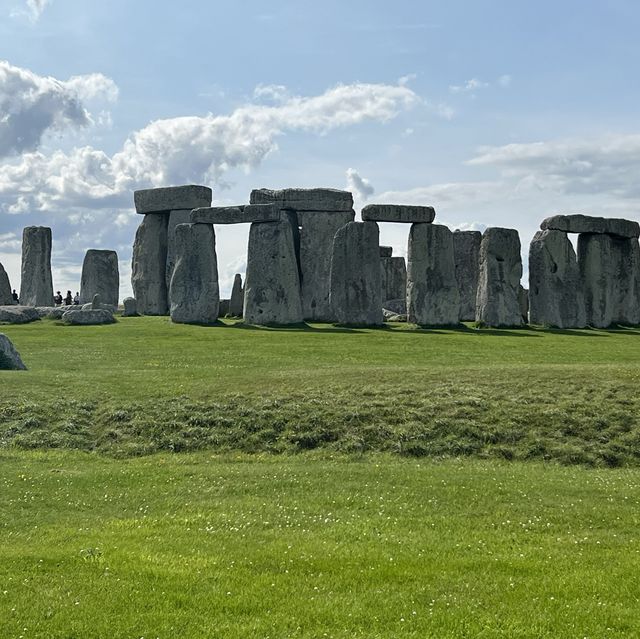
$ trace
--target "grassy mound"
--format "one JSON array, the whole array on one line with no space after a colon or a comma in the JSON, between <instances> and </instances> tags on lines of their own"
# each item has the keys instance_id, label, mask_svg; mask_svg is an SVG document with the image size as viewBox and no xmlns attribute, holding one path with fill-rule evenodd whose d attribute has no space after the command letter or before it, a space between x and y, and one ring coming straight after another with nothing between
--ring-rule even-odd
<instances>
[{"instance_id":1,"label":"grassy mound","mask_svg":"<svg viewBox=\"0 0 640 639\"><path fill-rule=\"evenodd\" d=\"M50 321L3 328L17 346L30 370L21 374L0 373L0 446L72 448L128 456L164 451L208 450L283 453L320 448L349 453L383 451L416 457L465 456L552 460L593 465L637 465L640 460L640 397L637 392L640 373L640 330L629 329L607 331L493 330L419 330L400 325L378 330L353 329L316 325L303 329L251 329L230 321L219 327L172 325L167 318L123 318L116 326L64 327Z\"/></svg>"}]
</instances>

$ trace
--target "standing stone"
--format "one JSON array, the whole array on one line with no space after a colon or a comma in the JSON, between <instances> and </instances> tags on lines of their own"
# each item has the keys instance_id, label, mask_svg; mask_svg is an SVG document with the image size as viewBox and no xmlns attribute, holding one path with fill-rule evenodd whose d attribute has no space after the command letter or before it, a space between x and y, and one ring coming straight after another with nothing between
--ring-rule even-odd
<instances>
[{"instance_id":1,"label":"standing stone","mask_svg":"<svg viewBox=\"0 0 640 639\"><path fill-rule=\"evenodd\" d=\"M422 223L412 224L409 235L407 286L407 307L408 321L419 325L442 326L458 324L460 312L460 297L455 272L453 234L446 226Z\"/></svg>"},{"instance_id":2,"label":"standing stone","mask_svg":"<svg viewBox=\"0 0 640 639\"><path fill-rule=\"evenodd\" d=\"M289 221L283 220L275 222L253 223L250 228L248 248L248 260L245 283L244 306L243 316L246 323L261 325L278 324L282 325L299 323L303 320L298 267L295 248L293 227Z\"/></svg>"},{"instance_id":3,"label":"standing stone","mask_svg":"<svg viewBox=\"0 0 640 639\"><path fill-rule=\"evenodd\" d=\"M480 250L480 264L476 311L476 321L487 326L496 327L515 327L523 324L518 297L518 292L522 273L521 248L518 233L515 229L497 228L488 228L483 235Z\"/></svg>"},{"instance_id":4,"label":"standing stone","mask_svg":"<svg viewBox=\"0 0 640 639\"><path fill-rule=\"evenodd\" d=\"M636 237L633 238L614 238L614 245L618 245L620 258L619 257L617 277L620 283L619 296L617 311L617 320L620 324L629 325L640 325L640 246Z\"/></svg>"},{"instance_id":5,"label":"standing stone","mask_svg":"<svg viewBox=\"0 0 640 639\"><path fill-rule=\"evenodd\" d=\"M166 270L169 214L150 213L146 215L137 230L133 248L132 265L132 288L138 304L138 311L145 315L166 315L168 311L168 294L166 280Z\"/></svg>"},{"instance_id":6,"label":"standing stone","mask_svg":"<svg viewBox=\"0 0 640 639\"><path fill-rule=\"evenodd\" d=\"M167 289L169 289L175 263L175 229L180 224L186 224L191 222L191 209L180 209L178 210L172 210L169 214L167 230L167 248L166 271L166 281Z\"/></svg>"},{"instance_id":7,"label":"standing stone","mask_svg":"<svg viewBox=\"0 0 640 639\"><path fill-rule=\"evenodd\" d=\"M479 257L482 233L478 231L455 231L453 235L454 247L455 271L456 279L460 296L460 321L475 321L477 291L479 271Z\"/></svg>"},{"instance_id":8,"label":"standing stone","mask_svg":"<svg viewBox=\"0 0 640 639\"><path fill-rule=\"evenodd\" d=\"M531 243L529 253L529 299L531 323L561 328L581 328L586 326L586 317L583 285L574 248L566 233L558 230L544 230L536 233Z\"/></svg>"},{"instance_id":9,"label":"standing stone","mask_svg":"<svg viewBox=\"0 0 640 639\"><path fill-rule=\"evenodd\" d=\"M12 292L8 276L2 264L0 264L0 306L9 305L13 305L14 303Z\"/></svg>"},{"instance_id":10,"label":"standing stone","mask_svg":"<svg viewBox=\"0 0 640 639\"><path fill-rule=\"evenodd\" d=\"M381 257L380 261L381 265L381 295L383 308L389 308L385 303L388 301L406 300L407 272L405 258L399 256L395 257Z\"/></svg>"},{"instance_id":11,"label":"standing stone","mask_svg":"<svg viewBox=\"0 0 640 639\"><path fill-rule=\"evenodd\" d=\"M102 302L117 307L119 298L119 278L118 259L116 251L91 249L86 252L83 264L80 289L80 303L84 304L92 300L95 294L99 294Z\"/></svg>"},{"instance_id":12,"label":"standing stone","mask_svg":"<svg viewBox=\"0 0 640 639\"><path fill-rule=\"evenodd\" d=\"M518 299L520 308L520 312L524 323L527 324L529 323L529 290L524 288L522 285L519 285L518 294Z\"/></svg>"},{"instance_id":13,"label":"standing stone","mask_svg":"<svg viewBox=\"0 0 640 639\"><path fill-rule=\"evenodd\" d=\"M51 256L52 236L50 228L32 226L24 228L23 233L21 281L20 301L23 306L54 306L51 267Z\"/></svg>"},{"instance_id":14,"label":"standing stone","mask_svg":"<svg viewBox=\"0 0 640 639\"><path fill-rule=\"evenodd\" d=\"M336 321L343 324L368 325L374 326L383 324L381 292L381 274L379 250L379 230L376 222L349 222L337 231L333 244L330 275L330 304Z\"/></svg>"},{"instance_id":15,"label":"standing stone","mask_svg":"<svg viewBox=\"0 0 640 639\"><path fill-rule=\"evenodd\" d=\"M230 299L228 312L231 316L238 317L242 316L243 308L243 296L242 277L240 273L235 275Z\"/></svg>"},{"instance_id":16,"label":"standing stone","mask_svg":"<svg viewBox=\"0 0 640 639\"><path fill-rule=\"evenodd\" d=\"M333 242L336 232L346 224L354 219L353 209L348 211L301 211L297 213L298 222L300 226L300 250L299 254L301 277L301 289L304 320L327 322L335 319L329 302L331 261Z\"/></svg>"},{"instance_id":17,"label":"standing stone","mask_svg":"<svg viewBox=\"0 0 640 639\"><path fill-rule=\"evenodd\" d=\"M0 333L0 370L27 370L18 352L9 338L4 334Z\"/></svg>"},{"instance_id":18,"label":"standing stone","mask_svg":"<svg viewBox=\"0 0 640 639\"><path fill-rule=\"evenodd\" d=\"M172 322L192 324L212 324L217 321L219 310L219 290L214 227L206 224L180 224L175 229L175 264L171 281L169 295L171 301L170 313Z\"/></svg>"},{"instance_id":19,"label":"standing stone","mask_svg":"<svg viewBox=\"0 0 640 639\"><path fill-rule=\"evenodd\" d=\"M138 316L137 307L137 303L134 297L126 297L123 302L124 309L122 315L124 317L134 317Z\"/></svg>"}]
</instances>

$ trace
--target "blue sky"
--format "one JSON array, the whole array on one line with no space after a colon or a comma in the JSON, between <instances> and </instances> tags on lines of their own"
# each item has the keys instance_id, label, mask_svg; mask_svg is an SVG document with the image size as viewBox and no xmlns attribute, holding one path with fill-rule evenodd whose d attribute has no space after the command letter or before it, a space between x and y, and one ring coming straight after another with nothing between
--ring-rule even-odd
<instances>
[{"instance_id":1,"label":"blue sky","mask_svg":"<svg viewBox=\"0 0 640 639\"><path fill-rule=\"evenodd\" d=\"M139 218L132 209L132 189L190 182L210 184L216 203L247 203L250 190L257 187L324 186L354 189L357 208L368 202L420 203L436 206L437 220L454 228L514 227L520 231L525 256L530 239L544 216L561 212L582 212L639 219L640 132L637 121L640 3L625 0L533 2L467 0L456 2L363 1L285 2L158 1L0 0L0 261L19 288L20 236L24 225L45 224L53 227L55 288L77 290L83 253L87 248L114 248L119 252L124 293L128 292L130 251ZM223 293L228 292L234 271L243 269L248 228L236 227L216 231ZM384 224L380 235L401 255L406 249L407 227Z\"/></svg>"}]
</instances>

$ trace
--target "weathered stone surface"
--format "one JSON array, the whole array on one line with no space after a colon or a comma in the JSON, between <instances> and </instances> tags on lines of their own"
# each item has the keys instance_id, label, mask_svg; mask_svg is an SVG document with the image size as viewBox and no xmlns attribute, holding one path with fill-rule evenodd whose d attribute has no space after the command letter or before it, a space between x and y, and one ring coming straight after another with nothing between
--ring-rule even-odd
<instances>
[{"instance_id":1,"label":"weathered stone surface","mask_svg":"<svg viewBox=\"0 0 640 639\"><path fill-rule=\"evenodd\" d=\"M166 271L166 281L167 291L169 288L175 264L175 228L180 224L190 223L191 214L191 210L185 209L174 210L169 213L167 232L167 248Z\"/></svg>"},{"instance_id":2,"label":"weathered stone surface","mask_svg":"<svg viewBox=\"0 0 640 639\"><path fill-rule=\"evenodd\" d=\"M220 299L218 316L221 317L225 317L230 314L229 310L229 306L230 300L228 299Z\"/></svg>"},{"instance_id":3,"label":"weathered stone surface","mask_svg":"<svg viewBox=\"0 0 640 639\"><path fill-rule=\"evenodd\" d=\"M335 321L344 324L379 326L383 320L382 311L379 246L379 230L376 222L349 222L338 230L334 238L331 263L330 280L330 304Z\"/></svg>"},{"instance_id":4,"label":"weathered stone surface","mask_svg":"<svg viewBox=\"0 0 640 639\"><path fill-rule=\"evenodd\" d=\"M522 319L525 324L529 324L529 290L525 288L521 285L519 285L518 294L518 300Z\"/></svg>"},{"instance_id":5,"label":"weathered stone surface","mask_svg":"<svg viewBox=\"0 0 640 639\"><path fill-rule=\"evenodd\" d=\"M170 303L170 314L173 322L192 324L212 324L216 322L219 314L219 290L217 260L215 245L215 234L213 226L206 224L181 224L175 228L175 256L176 260L169 291Z\"/></svg>"},{"instance_id":6,"label":"weathered stone surface","mask_svg":"<svg viewBox=\"0 0 640 639\"><path fill-rule=\"evenodd\" d=\"M52 237L51 228L32 226L24 228L23 232L22 255L21 283L20 300L21 304L28 306L54 306L51 267L51 255Z\"/></svg>"},{"instance_id":7,"label":"weathered stone surface","mask_svg":"<svg viewBox=\"0 0 640 639\"><path fill-rule=\"evenodd\" d=\"M455 231L453 235L455 267L455 274L460 296L460 321L475 321L477 288L479 272L479 257L482 233L478 231Z\"/></svg>"},{"instance_id":8,"label":"weathered stone surface","mask_svg":"<svg viewBox=\"0 0 640 639\"><path fill-rule=\"evenodd\" d=\"M244 307L243 311L244 321L249 324L268 325L283 325L300 323L303 319L298 266L292 225L287 221L251 224L248 248L248 261L245 279Z\"/></svg>"},{"instance_id":9,"label":"weathered stone surface","mask_svg":"<svg viewBox=\"0 0 640 639\"><path fill-rule=\"evenodd\" d=\"M29 306L9 305L11 306L0 306L0 323L17 324L22 324L40 320L40 316L35 307Z\"/></svg>"},{"instance_id":10,"label":"weathered stone surface","mask_svg":"<svg viewBox=\"0 0 640 639\"><path fill-rule=\"evenodd\" d=\"M640 236L640 224L634 221L615 218L606 218L589 216L577 214L575 215L558 215L547 218L541 223L540 228L543 230L554 230L563 231L569 233L583 233L606 234L616 235L621 237L636 238Z\"/></svg>"},{"instance_id":11,"label":"weathered stone surface","mask_svg":"<svg viewBox=\"0 0 640 639\"><path fill-rule=\"evenodd\" d=\"M300 240L299 259L301 275L301 289L304 319L311 321L329 322L335 319L329 302L330 284L331 259L334 238L337 231L346 224L354 220L354 212L350 210L341 212L311 211L304 211L298 212L297 217L300 228Z\"/></svg>"},{"instance_id":12,"label":"weathered stone surface","mask_svg":"<svg viewBox=\"0 0 640 639\"><path fill-rule=\"evenodd\" d=\"M209 187L196 185L179 186L148 189L134 191L134 202L137 214L160 213L167 213L173 210L185 209L189 210L197 208L210 206L212 199L212 192Z\"/></svg>"},{"instance_id":13,"label":"weathered stone surface","mask_svg":"<svg viewBox=\"0 0 640 639\"><path fill-rule=\"evenodd\" d=\"M104 303L117 306L119 297L119 273L117 252L110 250L101 250L91 249L86 252L82 269L80 292L80 304L88 303L98 293Z\"/></svg>"},{"instance_id":14,"label":"weathered stone surface","mask_svg":"<svg viewBox=\"0 0 640 639\"><path fill-rule=\"evenodd\" d=\"M7 305L13 305L14 303L12 295L12 291L7 273L0 262L0 306Z\"/></svg>"},{"instance_id":15,"label":"weathered stone surface","mask_svg":"<svg viewBox=\"0 0 640 639\"><path fill-rule=\"evenodd\" d=\"M64 313L69 310L76 310L80 307L72 305L64 305L56 307L35 307L40 317L41 318L45 318L53 320L57 320L61 319Z\"/></svg>"},{"instance_id":16,"label":"weathered stone surface","mask_svg":"<svg viewBox=\"0 0 640 639\"><path fill-rule=\"evenodd\" d=\"M353 207L353 198L351 192L333 189L321 188L304 189L300 188L289 188L280 190L262 189L253 190L250 195L250 204L275 204L282 209L291 209L297 211L350 211Z\"/></svg>"},{"instance_id":17,"label":"weathered stone surface","mask_svg":"<svg viewBox=\"0 0 640 639\"><path fill-rule=\"evenodd\" d=\"M132 286L135 297L138 303L138 311L145 315L166 315L168 311L168 294L166 280L166 270L168 239L168 227L169 213L165 214L152 214L146 215L137 230L133 248L132 265Z\"/></svg>"},{"instance_id":18,"label":"weathered stone surface","mask_svg":"<svg viewBox=\"0 0 640 639\"><path fill-rule=\"evenodd\" d=\"M537 232L530 245L529 256L529 314L531 323L562 328L580 328L586 326L586 320L583 285L575 252L566 233L558 230L546 230Z\"/></svg>"},{"instance_id":19,"label":"weathered stone surface","mask_svg":"<svg viewBox=\"0 0 640 639\"><path fill-rule=\"evenodd\" d=\"M420 325L438 326L455 325L459 322L460 298L455 273L453 234L446 226L429 224L413 224L410 229L408 247L407 292L407 309L408 321Z\"/></svg>"},{"instance_id":20,"label":"weathered stone surface","mask_svg":"<svg viewBox=\"0 0 640 639\"><path fill-rule=\"evenodd\" d=\"M407 322L407 317L406 313L397 313L389 309L383 308L383 318L385 322Z\"/></svg>"},{"instance_id":21,"label":"weathered stone surface","mask_svg":"<svg viewBox=\"0 0 640 639\"><path fill-rule=\"evenodd\" d=\"M383 301L383 310L389 311L393 314L406 315L407 311L407 302L406 297L396 299L392 299Z\"/></svg>"},{"instance_id":22,"label":"weathered stone surface","mask_svg":"<svg viewBox=\"0 0 640 639\"><path fill-rule=\"evenodd\" d=\"M636 239L610 235L585 233L578 236L578 264L584 285L586 320L589 325L598 328L605 328L617 323L634 325L640 323L640 250Z\"/></svg>"},{"instance_id":23,"label":"weathered stone surface","mask_svg":"<svg viewBox=\"0 0 640 639\"><path fill-rule=\"evenodd\" d=\"M135 317L139 315L137 309L137 302L135 298L131 297L126 297L123 301L123 305L124 309L122 315L124 317Z\"/></svg>"},{"instance_id":24,"label":"weathered stone surface","mask_svg":"<svg viewBox=\"0 0 640 639\"><path fill-rule=\"evenodd\" d=\"M361 214L363 221L387 222L406 223L431 223L435 218L435 211L433 207L427 206L401 205L383 204L369 204L362 209Z\"/></svg>"},{"instance_id":25,"label":"weathered stone surface","mask_svg":"<svg viewBox=\"0 0 640 639\"><path fill-rule=\"evenodd\" d=\"M282 219L281 210L277 205L271 204L252 204L232 207L211 207L194 209L191 213L190 220L193 223L222 224L233 224L252 223L278 221Z\"/></svg>"},{"instance_id":26,"label":"weathered stone surface","mask_svg":"<svg viewBox=\"0 0 640 639\"><path fill-rule=\"evenodd\" d=\"M4 334L0 333L0 370L27 370L18 352L9 338Z\"/></svg>"},{"instance_id":27,"label":"weathered stone surface","mask_svg":"<svg viewBox=\"0 0 640 639\"><path fill-rule=\"evenodd\" d=\"M89 310L69 310L64 313L61 318L63 323L71 325L93 325L110 324L116 321L112 313L104 309L91 309Z\"/></svg>"},{"instance_id":28,"label":"weathered stone surface","mask_svg":"<svg viewBox=\"0 0 640 639\"><path fill-rule=\"evenodd\" d=\"M244 293L242 283L242 278L241 274L235 274L232 290L227 312L234 317L238 317L242 316L244 300Z\"/></svg>"},{"instance_id":29,"label":"weathered stone surface","mask_svg":"<svg viewBox=\"0 0 640 639\"><path fill-rule=\"evenodd\" d=\"M523 322L518 299L518 293L522 271L521 248L518 232L513 229L494 227L486 230L483 235L480 250L480 264L476 310L476 320L486 326L497 327L514 327L521 326Z\"/></svg>"},{"instance_id":30,"label":"weathered stone surface","mask_svg":"<svg viewBox=\"0 0 640 639\"><path fill-rule=\"evenodd\" d=\"M407 279L407 271L405 258L398 256L396 257L384 257L380 259L381 265L381 296L384 308L389 308L387 300L406 299ZM406 309L403 311L397 311L404 313Z\"/></svg>"},{"instance_id":31,"label":"weathered stone surface","mask_svg":"<svg viewBox=\"0 0 640 639\"><path fill-rule=\"evenodd\" d=\"M383 258L387 258L392 257L393 252L393 248L389 246L381 246L379 247L380 251L380 257Z\"/></svg>"}]
</instances>

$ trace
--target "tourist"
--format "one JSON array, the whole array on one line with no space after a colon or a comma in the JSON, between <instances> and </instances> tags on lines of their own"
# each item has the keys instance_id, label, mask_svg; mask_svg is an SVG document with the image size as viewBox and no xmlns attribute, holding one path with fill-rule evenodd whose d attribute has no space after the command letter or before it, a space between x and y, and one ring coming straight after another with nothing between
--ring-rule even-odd
<instances>
[{"instance_id":1,"label":"tourist","mask_svg":"<svg viewBox=\"0 0 640 639\"><path fill-rule=\"evenodd\" d=\"M54 297L54 302L56 306L60 306L62 304L63 300L62 296L60 291L57 291L56 295Z\"/></svg>"},{"instance_id":2,"label":"tourist","mask_svg":"<svg viewBox=\"0 0 640 639\"><path fill-rule=\"evenodd\" d=\"M12 297L15 304L19 304L19 297L15 289L14 289L12 293Z\"/></svg>"},{"instance_id":3,"label":"tourist","mask_svg":"<svg viewBox=\"0 0 640 639\"><path fill-rule=\"evenodd\" d=\"M69 289L66 294L65 299L64 301L66 306L72 305L73 300L71 291Z\"/></svg>"},{"instance_id":4,"label":"tourist","mask_svg":"<svg viewBox=\"0 0 640 639\"><path fill-rule=\"evenodd\" d=\"M79 292L76 292L76 293L73 299L73 304L75 305L79 305L80 303L80 299Z\"/></svg>"}]
</instances>

